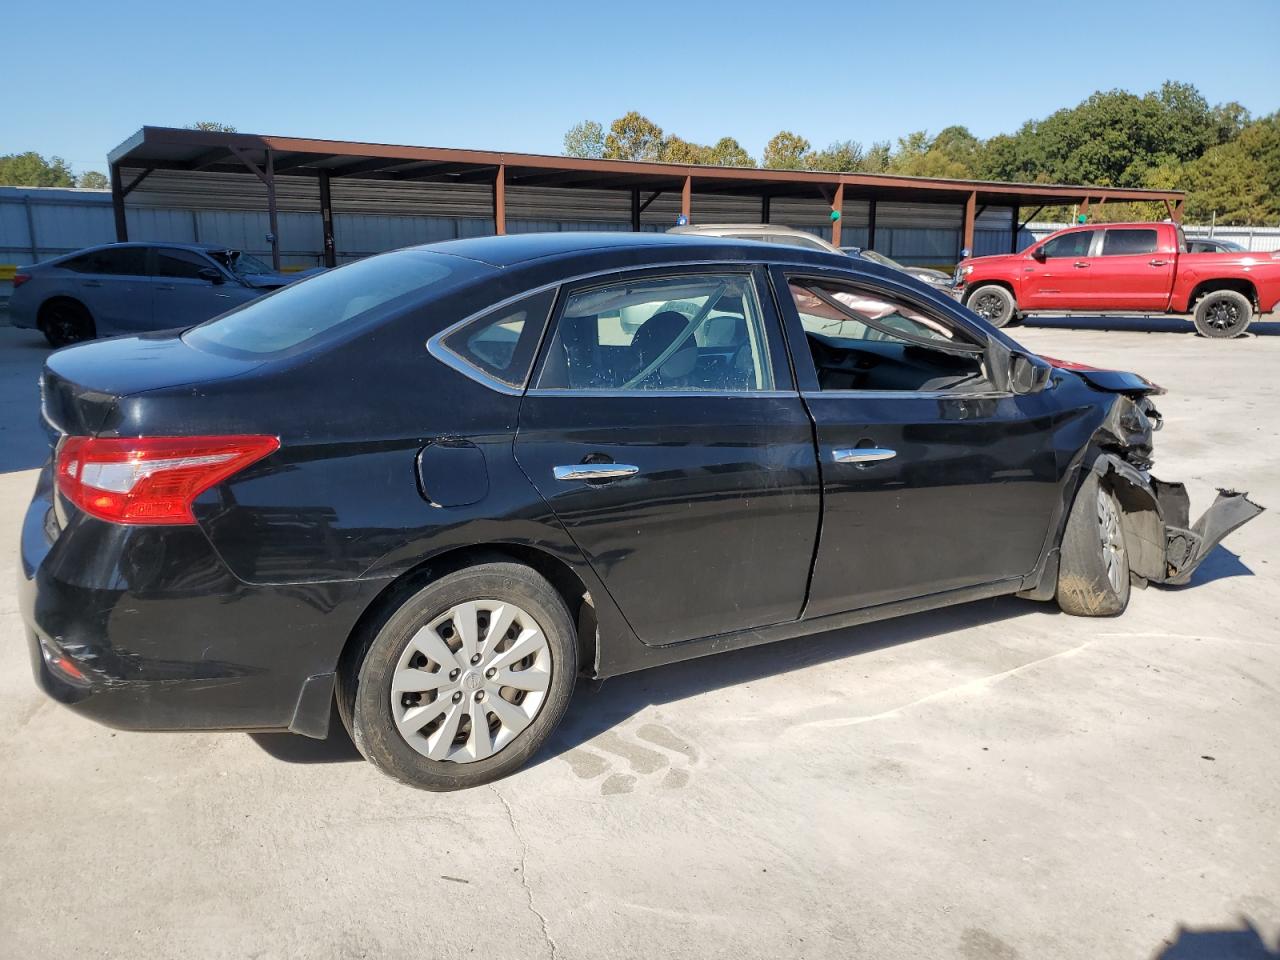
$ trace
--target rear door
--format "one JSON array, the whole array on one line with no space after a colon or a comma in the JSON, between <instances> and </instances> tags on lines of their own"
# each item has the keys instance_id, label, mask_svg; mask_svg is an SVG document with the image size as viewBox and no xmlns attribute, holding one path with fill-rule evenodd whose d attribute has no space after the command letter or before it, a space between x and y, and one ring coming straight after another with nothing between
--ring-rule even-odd
<instances>
[{"instance_id":1,"label":"rear door","mask_svg":"<svg viewBox=\"0 0 1280 960\"><path fill-rule=\"evenodd\" d=\"M1050 238L1039 248L1044 254L1043 261L1031 256L1026 262L1018 303L1022 308L1038 310L1064 310L1089 309L1093 304L1091 275L1094 264L1095 241L1100 240L1099 231L1092 229L1070 230Z\"/></svg>"},{"instance_id":2,"label":"rear door","mask_svg":"<svg viewBox=\"0 0 1280 960\"><path fill-rule=\"evenodd\" d=\"M569 286L561 294L532 384L522 403L514 453L521 467L567 529L643 642L661 645L798 619L802 607L819 524L818 476L810 421L793 382L762 269L736 266L622 273Z\"/></svg>"},{"instance_id":3,"label":"rear door","mask_svg":"<svg viewBox=\"0 0 1280 960\"><path fill-rule=\"evenodd\" d=\"M152 292L147 263L147 247L130 245L107 247L90 251L64 263L63 267L76 273L75 287L77 295L89 310L93 318L98 336L105 336L151 329L152 311Z\"/></svg>"},{"instance_id":4,"label":"rear door","mask_svg":"<svg viewBox=\"0 0 1280 960\"><path fill-rule=\"evenodd\" d=\"M179 248L156 247L154 251L154 320L156 329L191 326L209 319L254 298L254 293L203 254ZM200 275L201 271L216 270L223 282L218 283Z\"/></svg>"},{"instance_id":5,"label":"rear door","mask_svg":"<svg viewBox=\"0 0 1280 960\"><path fill-rule=\"evenodd\" d=\"M1157 227L1109 227L1104 230L1099 255L1091 259L1089 301L1098 310L1134 310L1163 312L1167 305L1174 277L1176 258L1175 251L1160 251Z\"/></svg>"},{"instance_id":6,"label":"rear door","mask_svg":"<svg viewBox=\"0 0 1280 960\"><path fill-rule=\"evenodd\" d=\"M1053 407L1045 393L1020 397L994 388L986 378L980 335L895 284L848 278L831 272L792 274L774 268L799 385L815 422L824 496L824 518L805 619L1015 578L1030 572L1038 560L1058 494L1056 457L1051 439Z\"/></svg>"}]
</instances>

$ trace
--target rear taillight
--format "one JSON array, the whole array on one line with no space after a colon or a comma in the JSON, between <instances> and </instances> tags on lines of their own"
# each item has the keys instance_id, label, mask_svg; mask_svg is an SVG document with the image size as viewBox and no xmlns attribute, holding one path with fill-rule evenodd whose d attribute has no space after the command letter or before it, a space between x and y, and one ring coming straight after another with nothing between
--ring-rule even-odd
<instances>
[{"instance_id":1,"label":"rear taillight","mask_svg":"<svg viewBox=\"0 0 1280 960\"><path fill-rule=\"evenodd\" d=\"M29 274L15 273L12 280L12 285L14 290L32 278Z\"/></svg>"},{"instance_id":2,"label":"rear taillight","mask_svg":"<svg viewBox=\"0 0 1280 960\"><path fill-rule=\"evenodd\" d=\"M56 459L57 489L79 509L100 519L123 524L195 524L192 504L197 496L223 480L278 449L279 439L268 436L206 436L196 437L109 438L67 437L59 446Z\"/></svg>"}]
</instances>

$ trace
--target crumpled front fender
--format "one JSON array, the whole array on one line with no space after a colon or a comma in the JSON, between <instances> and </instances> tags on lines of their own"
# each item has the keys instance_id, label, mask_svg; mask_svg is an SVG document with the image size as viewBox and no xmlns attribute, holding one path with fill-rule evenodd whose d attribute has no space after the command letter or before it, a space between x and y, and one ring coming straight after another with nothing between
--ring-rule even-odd
<instances>
[{"instance_id":1,"label":"crumpled front fender","mask_svg":"<svg viewBox=\"0 0 1280 960\"><path fill-rule=\"evenodd\" d=\"M1229 534L1262 512L1263 508L1250 501L1245 493L1221 488L1213 505L1193 524L1189 523L1189 500L1184 484L1158 480L1114 454L1104 452L1095 459L1092 468L1106 487L1114 493L1123 508L1122 519L1131 572L1148 581L1175 585L1187 583L1194 571L1211 551Z\"/></svg>"}]
</instances>

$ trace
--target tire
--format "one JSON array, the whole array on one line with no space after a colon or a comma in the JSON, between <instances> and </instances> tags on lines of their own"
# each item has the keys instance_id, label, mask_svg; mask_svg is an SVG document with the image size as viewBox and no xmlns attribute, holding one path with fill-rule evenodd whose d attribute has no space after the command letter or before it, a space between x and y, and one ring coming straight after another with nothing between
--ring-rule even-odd
<instances>
[{"instance_id":1,"label":"tire","mask_svg":"<svg viewBox=\"0 0 1280 960\"><path fill-rule=\"evenodd\" d=\"M1232 290L1217 290L1204 295L1196 306L1193 318L1197 332L1208 338L1233 338L1243 334L1251 322L1253 310L1251 301L1244 295Z\"/></svg>"},{"instance_id":2,"label":"tire","mask_svg":"<svg viewBox=\"0 0 1280 960\"><path fill-rule=\"evenodd\" d=\"M966 306L996 328L1004 327L1017 319L1017 305L1013 294L1006 288L997 284L986 284L976 288L965 301Z\"/></svg>"},{"instance_id":3,"label":"tire","mask_svg":"<svg viewBox=\"0 0 1280 960\"><path fill-rule=\"evenodd\" d=\"M77 301L66 299L57 299L44 304L39 313L38 326L52 347L58 348L93 339L96 334L94 323L87 309Z\"/></svg>"},{"instance_id":4,"label":"tire","mask_svg":"<svg viewBox=\"0 0 1280 960\"><path fill-rule=\"evenodd\" d=\"M1122 519L1122 509L1113 494L1102 486L1097 475L1091 472L1078 491L1063 534L1056 596L1059 607L1066 613L1077 616L1115 616L1126 610L1131 590L1130 573Z\"/></svg>"},{"instance_id":5,"label":"tire","mask_svg":"<svg viewBox=\"0 0 1280 960\"><path fill-rule=\"evenodd\" d=\"M544 744L561 719L571 697L577 673L577 636L570 613L560 595L542 575L519 563L484 563L446 575L412 595L345 661L338 680L338 709L359 752L382 772L408 785L435 791L458 790L490 782L516 771ZM477 661L465 656L467 623L473 623ZM500 637L488 636L500 618L511 625ZM487 735L477 735L482 716ZM513 662L511 654L530 651Z\"/></svg>"}]
</instances>

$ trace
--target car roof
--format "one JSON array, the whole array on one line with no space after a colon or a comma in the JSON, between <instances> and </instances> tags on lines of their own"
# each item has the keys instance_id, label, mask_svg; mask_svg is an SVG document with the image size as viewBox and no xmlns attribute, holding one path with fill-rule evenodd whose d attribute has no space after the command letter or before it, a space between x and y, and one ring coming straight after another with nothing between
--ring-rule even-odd
<instances>
[{"instance_id":1,"label":"car roof","mask_svg":"<svg viewBox=\"0 0 1280 960\"><path fill-rule=\"evenodd\" d=\"M201 252L222 251L237 249L228 245L197 242L165 241L129 241L92 245L76 251L72 256L88 251L119 248L152 247L179 249Z\"/></svg>"},{"instance_id":2,"label":"car roof","mask_svg":"<svg viewBox=\"0 0 1280 960\"><path fill-rule=\"evenodd\" d=\"M826 264L847 262L847 257L814 249L792 248L712 235L622 232L561 232L492 236L436 243L416 248L426 251L461 257L501 268L550 259L634 260L639 265L674 260L696 261L714 259L783 261Z\"/></svg>"}]
</instances>

